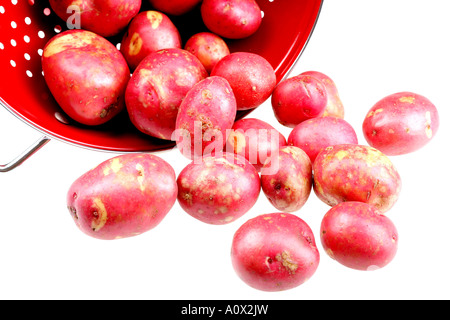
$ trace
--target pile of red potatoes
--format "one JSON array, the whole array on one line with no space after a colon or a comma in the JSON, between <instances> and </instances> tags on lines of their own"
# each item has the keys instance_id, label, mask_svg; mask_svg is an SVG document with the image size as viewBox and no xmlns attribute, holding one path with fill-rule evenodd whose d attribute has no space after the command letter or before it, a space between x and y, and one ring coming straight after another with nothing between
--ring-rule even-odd
<instances>
[{"instance_id":1,"label":"pile of red potatoes","mask_svg":"<svg viewBox=\"0 0 450 320\"><path fill-rule=\"evenodd\" d=\"M273 68L265 58L254 53L229 51L226 39L244 39L256 32L263 21L258 4L253 0L187 0L179 1L149 0L154 10L141 11L142 0L76 1L81 8L81 29L62 32L48 41L41 58L46 83L59 105L74 120L89 127L104 124L125 109L136 128L147 135L176 142L178 152L192 161L177 176L171 165L155 154L141 153L119 155L100 164L74 181L67 194L67 206L77 226L86 234L99 239L110 240L139 235L157 226L171 210L177 201L186 213L203 223L218 225L241 221L263 193L273 206L273 213L263 214L242 223L231 240L231 260L236 273L245 283L259 290L276 291L291 289L303 283L316 272L320 259L314 232L296 213L304 206L312 192L331 208L323 217L319 235L321 244L329 256L345 266L359 270L374 270L384 267L394 259L397 250L398 238L396 227L385 214L394 206L401 192L401 177L388 156L411 153L425 146L435 135L439 126L438 111L430 100L416 93L401 92L383 98L368 111L362 126L367 145L359 144L354 128L344 118L344 109L336 85L330 77L318 71L308 71L277 82ZM170 17L184 14L199 7L208 32L199 33L184 41ZM253 110L270 99L276 121L293 130L287 138L268 123L255 118L236 119L237 110ZM68 19L67 6L74 4L72 0L52 1L50 6L63 19ZM124 32L120 50L105 38Z\"/></svg>"}]
</instances>

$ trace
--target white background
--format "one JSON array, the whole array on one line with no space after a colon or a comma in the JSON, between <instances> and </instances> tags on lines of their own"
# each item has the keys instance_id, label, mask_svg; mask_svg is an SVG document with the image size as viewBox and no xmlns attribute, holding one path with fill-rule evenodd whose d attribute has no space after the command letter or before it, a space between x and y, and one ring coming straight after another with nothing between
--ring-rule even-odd
<instances>
[{"instance_id":1,"label":"white background","mask_svg":"<svg viewBox=\"0 0 450 320\"><path fill-rule=\"evenodd\" d=\"M11 172L0 174L0 299L317 299L450 299L450 268L449 149L450 89L450 18L450 2L446 0L382 0L372 1L350 0L326 0L314 34L291 75L312 69L328 74L336 83L346 110L346 120L353 125L362 144L367 144L362 135L361 124L368 109L384 96L401 91L412 91L428 97L440 111L441 126L434 139L426 147L412 154L391 158L402 176L403 187L399 202L387 213L399 231L399 251L393 262L381 270L366 272L351 270L330 259L322 249L318 235L321 219L329 208L312 193L306 205L296 214L307 222L314 231L321 256L320 265L313 277L303 285L285 292L269 293L258 291L246 285L235 274L230 262L230 247L233 234L246 220L260 214L276 211L262 194L254 208L236 222L223 226L214 226L203 224L184 213L177 204L158 227L138 237L108 242L90 238L78 230L66 208L66 193L71 183L83 173L116 154L88 150L53 140L20 167ZM3 109L0 113L0 163L6 163L41 135ZM269 104L265 103L250 116L268 121L288 137L290 130L277 124ZM178 174L188 162L175 150L158 154L171 163Z\"/></svg>"}]
</instances>

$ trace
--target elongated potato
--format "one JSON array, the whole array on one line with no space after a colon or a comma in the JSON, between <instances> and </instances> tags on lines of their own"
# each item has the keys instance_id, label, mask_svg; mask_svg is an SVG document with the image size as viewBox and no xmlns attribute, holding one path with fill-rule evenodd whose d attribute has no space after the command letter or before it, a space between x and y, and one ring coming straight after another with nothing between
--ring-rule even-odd
<instances>
[{"instance_id":1,"label":"elongated potato","mask_svg":"<svg viewBox=\"0 0 450 320\"><path fill-rule=\"evenodd\" d=\"M176 121L176 130L177 135L176 140L178 148L185 157L192 159L213 154L217 151L221 152L225 144L228 134L232 127L236 117L236 101L231 88L226 79L219 77L208 77L195 85L187 94L180 106Z\"/></svg>"},{"instance_id":2,"label":"elongated potato","mask_svg":"<svg viewBox=\"0 0 450 320\"><path fill-rule=\"evenodd\" d=\"M189 90L196 84L208 76L207 72L199 60L193 55L185 50L176 48L162 50L149 54L139 65L133 74L126 89L125 96L126 106L132 123L142 132L154 137L166 140L171 140L173 131L175 130L177 117L180 105Z\"/></svg>"},{"instance_id":3,"label":"elongated potato","mask_svg":"<svg viewBox=\"0 0 450 320\"><path fill-rule=\"evenodd\" d=\"M69 117L80 123L91 126L103 124L109 121L125 108L125 90L130 77L130 71L125 60L116 47L103 37L89 31L81 30L68 30L57 35L48 41L44 49L42 57L42 66L45 80L53 96L59 105Z\"/></svg>"},{"instance_id":4,"label":"elongated potato","mask_svg":"<svg viewBox=\"0 0 450 320\"><path fill-rule=\"evenodd\" d=\"M146 154L130 154L118 156L103 162L93 169L80 176L70 187L67 194L67 206L76 224L82 232L92 237L105 240L110 240L135 236L145 232L157 226L167 214L175 203L177 195L177 188L175 172L167 162L157 156L145 153Z\"/></svg>"},{"instance_id":5,"label":"elongated potato","mask_svg":"<svg viewBox=\"0 0 450 320\"><path fill-rule=\"evenodd\" d=\"M302 73L302 75L309 75L314 77L320 80L324 86L327 93L327 104L321 116L329 116L343 119L345 115L345 109L340 97L337 87L334 81L327 75L321 72L317 71L307 71Z\"/></svg>"},{"instance_id":6,"label":"elongated potato","mask_svg":"<svg viewBox=\"0 0 450 320\"><path fill-rule=\"evenodd\" d=\"M383 213L389 210L397 202L401 189L401 179L398 172L389 158L378 150L372 147L360 145L345 144L341 145L331 146L324 149L319 153L313 165L314 179L314 190L319 199L331 206L348 201L357 201L367 203L374 206Z\"/></svg>"},{"instance_id":7,"label":"elongated potato","mask_svg":"<svg viewBox=\"0 0 450 320\"><path fill-rule=\"evenodd\" d=\"M439 117L437 109L431 101L424 96L410 92L400 92L388 96L382 99L378 102L369 110L363 123L363 131L366 141L372 146L378 149L388 155L401 155L410 153L420 149L429 143L436 134L439 127Z\"/></svg>"},{"instance_id":8,"label":"elongated potato","mask_svg":"<svg viewBox=\"0 0 450 320\"><path fill-rule=\"evenodd\" d=\"M219 155L200 158L194 161L184 168L178 177L178 200L183 210L193 217L205 223L216 225L221 225L230 223L239 218L251 209L258 199L260 192L260 178L256 170L245 158L229 153L224 153L220 157Z\"/></svg>"},{"instance_id":9,"label":"elongated potato","mask_svg":"<svg viewBox=\"0 0 450 320\"><path fill-rule=\"evenodd\" d=\"M294 212L300 210L309 198L312 188L312 167L311 162L307 154L301 149L294 146L286 146L280 148L278 154L273 154L265 163L261 171L261 180L262 190L272 205L277 209L284 212Z\"/></svg>"}]
</instances>

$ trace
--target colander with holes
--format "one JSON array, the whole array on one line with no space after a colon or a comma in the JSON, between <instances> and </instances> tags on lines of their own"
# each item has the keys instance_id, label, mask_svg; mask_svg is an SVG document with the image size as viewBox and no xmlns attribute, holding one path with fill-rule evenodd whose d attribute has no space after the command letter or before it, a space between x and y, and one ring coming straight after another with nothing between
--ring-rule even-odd
<instances>
[{"instance_id":1,"label":"colander with holes","mask_svg":"<svg viewBox=\"0 0 450 320\"><path fill-rule=\"evenodd\" d=\"M47 0L0 0L0 69L4 76L0 77L0 104L14 115L41 132L43 136L20 155L7 164L0 166L0 172L8 171L16 167L51 139L57 139L81 147L116 152L150 152L173 147L173 142L156 139L140 133L131 123L125 113L106 124L98 127L88 127L76 123L67 117L55 101L47 87L42 73L41 64L42 49L50 38L67 29L67 24L53 13ZM266 58L274 67L279 82L286 77L304 49L317 21L323 0L257 0L262 10L263 23L257 32L248 39L228 41L231 52L245 51L259 54ZM201 21L200 12L197 8L186 16L173 18L184 40L194 33L206 30ZM119 47L122 34L109 40ZM152 8L143 0L142 10L148 10ZM239 117L246 116L240 113Z\"/></svg>"}]
</instances>

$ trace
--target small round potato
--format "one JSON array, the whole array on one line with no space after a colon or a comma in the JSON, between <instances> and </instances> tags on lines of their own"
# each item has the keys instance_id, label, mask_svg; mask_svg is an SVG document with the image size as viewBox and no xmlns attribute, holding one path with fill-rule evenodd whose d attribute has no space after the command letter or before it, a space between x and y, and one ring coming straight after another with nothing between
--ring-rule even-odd
<instances>
[{"instance_id":1,"label":"small round potato","mask_svg":"<svg viewBox=\"0 0 450 320\"><path fill-rule=\"evenodd\" d=\"M363 123L363 131L365 138L370 145L378 149L388 155L401 155L411 153L420 149L430 142L435 135L439 127L439 117L437 109L430 100L423 96L410 92L401 92L385 97L375 104L369 111Z\"/></svg>"},{"instance_id":2,"label":"small round potato","mask_svg":"<svg viewBox=\"0 0 450 320\"><path fill-rule=\"evenodd\" d=\"M230 54L230 51L226 42L222 38L215 34L208 32L202 32L195 34L189 38L185 45L185 50L189 51L199 59L202 63L209 74L210 74L215 65L224 57Z\"/></svg>"},{"instance_id":3,"label":"small round potato","mask_svg":"<svg viewBox=\"0 0 450 320\"><path fill-rule=\"evenodd\" d=\"M276 118L282 125L293 128L300 123L306 120L320 116L326 108L328 99L326 89L322 82L318 79L309 75L300 75L281 81L276 87L273 92L271 100L272 107Z\"/></svg>"},{"instance_id":4,"label":"small round potato","mask_svg":"<svg viewBox=\"0 0 450 320\"><path fill-rule=\"evenodd\" d=\"M149 54L163 49L174 48L181 48L181 37L176 27L172 22L169 17L162 13L157 11L150 10L139 13L130 23L127 30L122 39L120 50L127 61L131 71L134 71L141 61Z\"/></svg>"},{"instance_id":5,"label":"small round potato","mask_svg":"<svg viewBox=\"0 0 450 320\"><path fill-rule=\"evenodd\" d=\"M208 29L212 32L229 39L240 39L249 37L257 31L261 25L262 19L261 9L255 0L203 0L201 11L203 21Z\"/></svg>"},{"instance_id":6,"label":"small round potato","mask_svg":"<svg viewBox=\"0 0 450 320\"><path fill-rule=\"evenodd\" d=\"M396 255L398 244L398 233L395 226L390 219L383 215L374 207L368 204L360 202L346 202L337 205L330 209L323 218L320 229L320 236L323 247L329 256L341 264L347 267L358 270L367 271L373 271L384 267L392 261Z\"/></svg>"},{"instance_id":7,"label":"small round potato","mask_svg":"<svg viewBox=\"0 0 450 320\"><path fill-rule=\"evenodd\" d=\"M208 224L219 225L231 223L243 215L253 207L259 196L261 187L260 184L260 178L255 168L244 158L231 153L224 153L220 156L218 155L200 158L194 161L183 169L177 178L179 189L178 196L178 200L181 206L188 214L197 219Z\"/></svg>"},{"instance_id":8,"label":"small round potato","mask_svg":"<svg viewBox=\"0 0 450 320\"><path fill-rule=\"evenodd\" d=\"M327 75L323 73L316 71L307 71L302 73L302 75L309 75L314 77L320 80L325 87L327 94L327 104L324 111L321 116L329 116L343 119L345 115L345 109L338 92L337 87L334 81Z\"/></svg>"},{"instance_id":9,"label":"small round potato","mask_svg":"<svg viewBox=\"0 0 450 320\"><path fill-rule=\"evenodd\" d=\"M320 255L316 245L314 235L310 227L300 217L287 213L272 213L260 215L245 222L234 234L231 251L231 258L233 267L239 278L248 285L258 290L272 292L288 290L299 286L312 277L317 270L320 260Z\"/></svg>"},{"instance_id":10,"label":"small round potato","mask_svg":"<svg viewBox=\"0 0 450 320\"><path fill-rule=\"evenodd\" d=\"M217 63L211 73L212 76L220 76L226 79L230 84L236 97L238 110L246 110L256 108L268 99L272 93L276 85L276 76L272 65L263 57L257 54L245 52L235 52L226 56Z\"/></svg>"}]
</instances>

